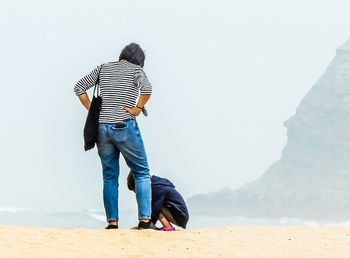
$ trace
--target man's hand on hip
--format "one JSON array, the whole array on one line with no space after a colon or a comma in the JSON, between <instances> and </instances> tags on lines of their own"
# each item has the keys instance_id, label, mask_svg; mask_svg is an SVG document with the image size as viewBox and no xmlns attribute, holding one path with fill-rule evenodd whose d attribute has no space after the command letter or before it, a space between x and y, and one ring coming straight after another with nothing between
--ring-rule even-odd
<instances>
[{"instance_id":1,"label":"man's hand on hip","mask_svg":"<svg viewBox=\"0 0 350 258\"><path fill-rule=\"evenodd\" d=\"M135 116L138 116L142 110L142 109L135 107L131 108L125 107L122 108L131 114Z\"/></svg>"}]
</instances>

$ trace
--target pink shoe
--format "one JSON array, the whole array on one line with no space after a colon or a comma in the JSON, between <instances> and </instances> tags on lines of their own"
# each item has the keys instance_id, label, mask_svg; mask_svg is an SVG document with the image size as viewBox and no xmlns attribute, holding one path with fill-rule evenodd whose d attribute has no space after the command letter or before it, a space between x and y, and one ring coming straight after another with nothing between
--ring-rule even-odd
<instances>
[{"instance_id":1,"label":"pink shoe","mask_svg":"<svg viewBox=\"0 0 350 258\"><path fill-rule=\"evenodd\" d=\"M159 230L164 231L175 231L175 228L171 228L163 227Z\"/></svg>"}]
</instances>

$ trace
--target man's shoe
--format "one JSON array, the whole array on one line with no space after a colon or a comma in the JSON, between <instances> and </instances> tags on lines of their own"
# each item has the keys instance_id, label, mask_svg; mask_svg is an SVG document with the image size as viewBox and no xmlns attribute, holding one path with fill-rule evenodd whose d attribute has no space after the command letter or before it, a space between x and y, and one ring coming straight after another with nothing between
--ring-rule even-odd
<instances>
[{"instance_id":1,"label":"man's shoe","mask_svg":"<svg viewBox=\"0 0 350 258\"><path fill-rule=\"evenodd\" d=\"M118 229L118 225L109 224L106 228L105 226L105 229Z\"/></svg>"},{"instance_id":2,"label":"man's shoe","mask_svg":"<svg viewBox=\"0 0 350 258\"><path fill-rule=\"evenodd\" d=\"M151 229L151 220L150 220L147 222L140 221L138 225L138 229L140 230L147 229Z\"/></svg>"}]
</instances>

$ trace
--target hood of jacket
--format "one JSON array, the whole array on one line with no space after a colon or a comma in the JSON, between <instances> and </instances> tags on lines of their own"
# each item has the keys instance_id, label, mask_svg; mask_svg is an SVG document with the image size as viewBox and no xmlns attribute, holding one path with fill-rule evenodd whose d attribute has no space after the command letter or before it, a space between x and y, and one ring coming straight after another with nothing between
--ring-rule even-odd
<instances>
[{"instance_id":1,"label":"hood of jacket","mask_svg":"<svg viewBox=\"0 0 350 258\"><path fill-rule=\"evenodd\" d=\"M168 179L164 178L163 178L156 176L153 175L152 178L152 184L155 185L160 185L167 186L175 188L175 187L172 182L171 183Z\"/></svg>"}]
</instances>

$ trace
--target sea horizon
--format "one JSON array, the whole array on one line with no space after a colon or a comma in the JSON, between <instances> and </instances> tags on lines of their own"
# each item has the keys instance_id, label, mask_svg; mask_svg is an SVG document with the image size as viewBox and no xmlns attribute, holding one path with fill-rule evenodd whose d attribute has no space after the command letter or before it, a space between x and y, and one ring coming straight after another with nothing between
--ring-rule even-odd
<instances>
[{"instance_id":1,"label":"sea horizon","mask_svg":"<svg viewBox=\"0 0 350 258\"><path fill-rule=\"evenodd\" d=\"M105 227L107 223L105 219L105 215L104 210L96 209L79 209L73 210L55 209L40 209L29 207L21 207L5 206L0 208L0 224L14 226L34 226L60 228L78 228L97 229ZM251 218L240 216L231 216L223 217L204 215L190 215L190 219L188 224L187 229L214 228L233 226L254 226L265 225L286 227L287 226L301 226L322 227L345 226L350 226L350 221L337 222L333 221L307 220L299 218L286 217L276 218ZM119 211L120 215L119 222L120 228L130 228L137 225L137 210L128 209Z\"/></svg>"}]
</instances>

